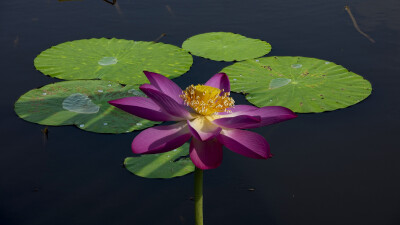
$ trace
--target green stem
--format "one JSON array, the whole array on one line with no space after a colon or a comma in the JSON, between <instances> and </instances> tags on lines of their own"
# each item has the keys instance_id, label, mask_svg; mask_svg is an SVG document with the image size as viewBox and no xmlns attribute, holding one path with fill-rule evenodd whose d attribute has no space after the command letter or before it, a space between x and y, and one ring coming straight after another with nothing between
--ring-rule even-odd
<instances>
[{"instance_id":1,"label":"green stem","mask_svg":"<svg viewBox=\"0 0 400 225\"><path fill-rule=\"evenodd\" d=\"M203 171L200 169L196 167L195 170L194 175L195 179L194 183L195 201L195 225L203 225Z\"/></svg>"}]
</instances>

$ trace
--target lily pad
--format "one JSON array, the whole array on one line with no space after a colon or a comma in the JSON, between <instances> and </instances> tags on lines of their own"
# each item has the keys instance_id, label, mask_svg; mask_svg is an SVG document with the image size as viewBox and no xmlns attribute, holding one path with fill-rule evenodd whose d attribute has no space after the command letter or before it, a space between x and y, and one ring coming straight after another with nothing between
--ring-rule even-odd
<instances>
[{"instance_id":1,"label":"lily pad","mask_svg":"<svg viewBox=\"0 0 400 225\"><path fill-rule=\"evenodd\" d=\"M117 83L108 81L94 80L83 80L79 81L67 81L50 84L38 89L34 89L21 96L15 104L15 111L19 117L30 122L46 125L58 126L65 125L75 125L81 129L88 131L100 133L123 133L146 128L158 123L137 117L123 111L109 104L108 101L120 98L134 96L146 96L139 90L137 85L128 85L124 87Z\"/></svg>"},{"instance_id":2,"label":"lily pad","mask_svg":"<svg viewBox=\"0 0 400 225\"><path fill-rule=\"evenodd\" d=\"M314 58L285 56L287 57L265 57L236 63L223 69L222 72L226 72L231 81L231 87L232 91L245 93L249 102L259 107L268 106L284 106L296 112L301 113L321 112L334 110L347 107L357 103L368 97L371 93L372 89L371 84L361 76L349 71L343 67L332 62Z\"/></svg>"},{"instance_id":3,"label":"lily pad","mask_svg":"<svg viewBox=\"0 0 400 225\"><path fill-rule=\"evenodd\" d=\"M189 144L185 143L184 145L174 150L165 153L155 154L142 155L138 157L129 157L125 159L124 164L125 168L134 174L141 177L150 178L171 178L185 175L194 171L195 167L191 160L188 156L189 152Z\"/></svg>"},{"instance_id":4,"label":"lily pad","mask_svg":"<svg viewBox=\"0 0 400 225\"><path fill-rule=\"evenodd\" d=\"M149 71L159 73L170 78L174 78L183 74L189 70L193 62L192 56L186 51L176 46L161 43L116 39L111 39L101 38L99 39L86 39L67 42L54 46L42 52L34 61L36 69L49 76L67 80L88 79L100 79L109 81L113 81L124 84L139 84L146 83L147 79L142 71Z\"/></svg>"},{"instance_id":5,"label":"lily pad","mask_svg":"<svg viewBox=\"0 0 400 225\"><path fill-rule=\"evenodd\" d=\"M267 42L256 39L248 38L239 34L236 34L228 32L212 32L210 33L206 33L193 36L184 41L182 48L188 50L191 54L202 57L217 61L240 61L248 59L253 59L268 54L271 50L271 45Z\"/></svg>"}]
</instances>

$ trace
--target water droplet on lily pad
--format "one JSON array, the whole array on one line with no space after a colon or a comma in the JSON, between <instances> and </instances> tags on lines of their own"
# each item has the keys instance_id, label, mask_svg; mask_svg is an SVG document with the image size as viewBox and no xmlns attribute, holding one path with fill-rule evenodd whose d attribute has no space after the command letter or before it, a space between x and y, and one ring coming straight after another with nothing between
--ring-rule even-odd
<instances>
[{"instance_id":1,"label":"water droplet on lily pad","mask_svg":"<svg viewBox=\"0 0 400 225\"><path fill-rule=\"evenodd\" d=\"M132 89L128 90L128 93L130 93L136 96L145 96L143 93L135 89Z\"/></svg>"},{"instance_id":2,"label":"water droplet on lily pad","mask_svg":"<svg viewBox=\"0 0 400 225\"><path fill-rule=\"evenodd\" d=\"M297 69L302 67L302 64L292 64L291 67Z\"/></svg>"},{"instance_id":3,"label":"water droplet on lily pad","mask_svg":"<svg viewBox=\"0 0 400 225\"><path fill-rule=\"evenodd\" d=\"M89 97L83 94L79 93L74 93L67 97L62 103L62 107L66 110L77 113L88 114L93 114L98 112L100 108L99 106L93 103Z\"/></svg>"},{"instance_id":4,"label":"water droplet on lily pad","mask_svg":"<svg viewBox=\"0 0 400 225\"><path fill-rule=\"evenodd\" d=\"M141 123L136 123L137 126L141 126L143 124Z\"/></svg>"},{"instance_id":5,"label":"water droplet on lily pad","mask_svg":"<svg viewBox=\"0 0 400 225\"><path fill-rule=\"evenodd\" d=\"M107 123L103 123L104 126L105 124L105 126L109 124Z\"/></svg>"},{"instance_id":6,"label":"water droplet on lily pad","mask_svg":"<svg viewBox=\"0 0 400 225\"><path fill-rule=\"evenodd\" d=\"M117 63L118 62L117 58L113 57L104 57L98 61L98 64L104 66L112 65Z\"/></svg>"},{"instance_id":7,"label":"water droplet on lily pad","mask_svg":"<svg viewBox=\"0 0 400 225\"><path fill-rule=\"evenodd\" d=\"M269 89L274 89L279 88L288 84L291 82L291 79L283 78L278 78L271 80L269 85Z\"/></svg>"},{"instance_id":8,"label":"water droplet on lily pad","mask_svg":"<svg viewBox=\"0 0 400 225\"><path fill-rule=\"evenodd\" d=\"M84 124L80 124L79 127L81 127L81 128L85 126Z\"/></svg>"}]
</instances>

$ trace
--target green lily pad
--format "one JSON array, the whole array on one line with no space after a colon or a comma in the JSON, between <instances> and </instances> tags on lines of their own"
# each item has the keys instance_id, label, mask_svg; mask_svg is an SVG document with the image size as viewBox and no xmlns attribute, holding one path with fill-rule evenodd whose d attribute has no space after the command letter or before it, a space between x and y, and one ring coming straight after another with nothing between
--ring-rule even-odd
<instances>
[{"instance_id":1,"label":"green lily pad","mask_svg":"<svg viewBox=\"0 0 400 225\"><path fill-rule=\"evenodd\" d=\"M117 39L111 39L101 38L99 39L86 39L67 42L54 46L42 52L34 61L36 69L49 76L67 80L88 79L100 79L109 81L113 81L124 84L140 84L148 82L142 71L149 71L159 73L169 78L174 78L183 74L189 70L193 62L192 56L186 51L178 47L172 45L160 43Z\"/></svg>"},{"instance_id":2,"label":"green lily pad","mask_svg":"<svg viewBox=\"0 0 400 225\"><path fill-rule=\"evenodd\" d=\"M67 81L50 84L38 89L34 89L21 96L15 104L15 110L18 116L27 121L44 125L58 126L65 125L75 125L81 129L88 131L100 133L123 133L146 128L158 123L140 118L123 111L109 104L108 101L120 98L134 96L146 96L138 89L138 85L128 85L124 87L117 83L108 81L94 80L82 80L78 81Z\"/></svg>"},{"instance_id":3,"label":"green lily pad","mask_svg":"<svg viewBox=\"0 0 400 225\"><path fill-rule=\"evenodd\" d=\"M202 57L217 61L240 61L248 59L253 59L268 54L271 50L271 45L267 42L256 39L248 38L241 35L228 32L213 32L209 33L206 33L193 36L184 41L182 48L188 50L191 54Z\"/></svg>"},{"instance_id":4,"label":"green lily pad","mask_svg":"<svg viewBox=\"0 0 400 225\"><path fill-rule=\"evenodd\" d=\"M138 157L129 157L125 159L124 164L125 168L134 174L141 177L150 178L171 178L185 175L194 171L195 167L194 165L188 156L189 152L189 144L185 143L184 145L174 150L165 153L155 154L142 155Z\"/></svg>"},{"instance_id":5,"label":"green lily pad","mask_svg":"<svg viewBox=\"0 0 400 225\"><path fill-rule=\"evenodd\" d=\"M335 63L313 58L285 56L287 57L265 57L236 63L223 69L222 72L226 72L230 79L232 91L245 93L249 102L259 107L268 106L284 106L296 112L303 113L319 112L330 111L350 106L359 102L366 98L371 94L372 88L370 83L362 77L354 73Z\"/></svg>"}]
</instances>

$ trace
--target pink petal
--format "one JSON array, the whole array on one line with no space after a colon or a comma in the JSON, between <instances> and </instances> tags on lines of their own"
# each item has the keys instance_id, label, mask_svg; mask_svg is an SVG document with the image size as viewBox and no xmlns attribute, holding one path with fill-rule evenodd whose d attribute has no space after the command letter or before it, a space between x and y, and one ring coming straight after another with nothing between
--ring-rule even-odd
<instances>
[{"instance_id":1,"label":"pink petal","mask_svg":"<svg viewBox=\"0 0 400 225\"><path fill-rule=\"evenodd\" d=\"M190 145L190 157L195 166L203 170L209 169L213 169L217 167L221 164L223 156L222 145L215 139L203 142L194 138L193 138Z\"/></svg>"},{"instance_id":2,"label":"pink petal","mask_svg":"<svg viewBox=\"0 0 400 225\"><path fill-rule=\"evenodd\" d=\"M177 117L184 119L191 119L193 118L189 111L187 110L185 105L181 104L180 104L173 99L167 95L161 92L153 86L149 84L144 84L140 86L140 90L141 90L150 98L164 110L170 114Z\"/></svg>"},{"instance_id":3,"label":"pink petal","mask_svg":"<svg viewBox=\"0 0 400 225\"><path fill-rule=\"evenodd\" d=\"M228 128L239 128L251 125L255 126L256 125L260 124L261 120L261 117L259 116L252 116L244 115L240 115L238 116L230 117L226 117L218 119L212 121L214 124Z\"/></svg>"},{"instance_id":4,"label":"pink petal","mask_svg":"<svg viewBox=\"0 0 400 225\"><path fill-rule=\"evenodd\" d=\"M269 106L258 108L254 106L244 105L238 105L233 108L229 109L233 113L220 113L217 115L223 116L224 119L227 118L234 117L242 115L245 115L253 117L260 117L261 119L260 123L251 123L238 125L231 128L246 129L255 128L272 124L276 123L295 118L298 116L287 108L279 106ZM213 120L217 123L221 122L217 120ZM225 120L220 120L223 122L227 121L228 119Z\"/></svg>"},{"instance_id":5,"label":"pink petal","mask_svg":"<svg viewBox=\"0 0 400 225\"><path fill-rule=\"evenodd\" d=\"M201 141L205 141L215 137L221 132L222 128L218 127L220 126L215 125L202 116L191 121L187 120L188 126L190 131L194 137Z\"/></svg>"},{"instance_id":6,"label":"pink petal","mask_svg":"<svg viewBox=\"0 0 400 225\"><path fill-rule=\"evenodd\" d=\"M167 152L168 151L173 150L182 145L188 140L190 139L191 135L187 127L186 120L178 123L170 125L164 126L158 126L146 129L137 135L134 139L131 146L134 153L139 154L147 154Z\"/></svg>"},{"instance_id":7,"label":"pink petal","mask_svg":"<svg viewBox=\"0 0 400 225\"><path fill-rule=\"evenodd\" d=\"M289 109L284 107L278 106L266 106L268 107L263 107L258 109L254 111L250 111L249 114L253 116L260 116L262 121L258 124L247 124L237 128L246 129L253 128L270 125L291 119L295 118L298 116L296 114Z\"/></svg>"},{"instance_id":8,"label":"pink petal","mask_svg":"<svg viewBox=\"0 0 400 225\"><path fill-rule=\"evenodd\" d=\"M219 142L225 146L232 151L250 158L261 158L266 159L271 157L270 150L269 146L266 140L260 135L256 133L244 130L232 129L224 129L217 138Z\"/></svg>"},{"instance_id":9,"label":"pink petal","mask_svg":"<svg viewBox=\"0 0 400 225\"><path fill-rule=\"evenodd\" d=\"M150 82L150 84L154 86L156 88L161 92L169 96L177 102L182 104L183 103L183 99L179 97L182 93L182 89L176 84L174 82L167 78L162 75L156 73L145 71L143 71L146 76Z\"/></svg>"},{"instance_id":10,"label":"pink petal","mask_svg":"<svg viewBox=\"0 0 400 225\"><path fill-rule=\"evenodd\" d=\"M219 115L223 115L234 116L246 114L246 112L253 111L259 109L258 107L250 105L235 105L234 107L226 109L232 112L229 113L225 112L221 112L217 114Z\"/></svg>"},{"instance_id":11,"label":"pink petal","mask_svg":"<svg viewBox=\"0 0 400 225\"><path fill-rule=\"evenodd\" d=\"M180 119L171 115L164 110L152 100L148 98L142 97L128 97L109 101L108 103L116 107L136 116L146 119L154 121L172 121Z\"/></svg>"},{"instance_id":12,"label":"pink petal","mask_svg":"<svg viewBox=\"0 0 400 225\"><path fill-rule=\"evenodd\" d=\"M230 92L230 82L228 76L224 73L217 73L207 81L204 85L213 87L218 88L222 90L223 88L224 92Z\"/></svg>"}]
</instances>

